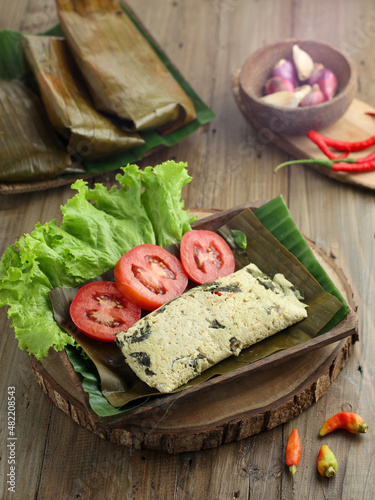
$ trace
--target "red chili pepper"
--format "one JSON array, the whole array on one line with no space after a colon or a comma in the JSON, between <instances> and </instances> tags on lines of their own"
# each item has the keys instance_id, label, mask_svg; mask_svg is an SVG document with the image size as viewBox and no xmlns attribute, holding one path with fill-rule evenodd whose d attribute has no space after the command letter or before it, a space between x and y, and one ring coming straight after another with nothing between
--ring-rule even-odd
<instances>
[{"instance_id":1,"label":"red chili pepper","mask_svg":"<svg viewBox=\"0 0 375 500\"><path fill-rule=\"evenodd\" d=\"M356 158L356 163L363 163L368 161L375 160L375 150L368 155L360 158Z\"/></svg>"},{"instance_id":2,"label":"red chili pepper","mask_svg":"<svg viewBox=\"0 0 375 500\"><path fill-rule=\"evenodd\" d=\"M339 171L357 173L363 173L373 171L375 170L375 159L371 159L373 160L358 162L350 162L347 164L341 164L341 161L333 164L331 168L333 172L334 171Z\"/></svg>"},{"instance_id":3,"label":"red chili pepper","mask_svg":"<svg viewBox=\"0 0 375 500\"><path fill-rule=\"evenodd\" d=\"M375 116L375 112L366 112L364 113L370 116Z\"/></svg>"},{"instance_id":4,"label":"red chili pepper","mask_svg":"<svg viewBox=\"0 0 375 500\"><path fill-rule=\"evenodd\" d=\"M329 148L325 141L323 136L317 132L313 130L310 130L307 135L322 151L328 158L333 159L338 159L345 158L347 157L349 153L348 152L343 155L339 156L334 155L334 154Z\"/></svg>"},{"instance_id":5,"label":"red chili pepper","mask_svg":"<svg viewBox=\"0 0 375 500\"><path fill-rule=\"evenodd\" d=\"M297 429L293 429L291 433L287 443L285 456L286 464L289 468L290 473L294 476L296 472L300 459L301 451L301 444L299 436Z\"/></svg>"},{"instance_id":6,"label":"red chili pepper","mask_svg":"<svg viewBox=\"0 0 375 500\"><path fill-rule=\"evenodd\" d=\"M323 142L327 145L339 151L344 151L348 152L361 151L366 149L374 145L375 145L375 135L361 141L352 142L348 141L343 141L335 139L322 135L315 131L310 131L308 134L309 138L312 132L314 139Z\"/></svg>"},{"instance_id":7,"label":"red chili pepper","mask_svg":"<svg viewBox=\"0 0 375 500\"><path fill-rule=\"evenodd\" d=\"M368 425L364 423L362 417L355 413L351 412L340 412L328 419L322 426L319 432L319 434L321 437L337 429L345 429L352 433L366 433L368 429Z\"/></svg>"},{"instance_id":8,"label":"red chili pepper","mask_svg":"<svg viewBox=\"0 0 375 500\"><path fill-rule=\"evenodd\" d=\"M375 157L367 158L368 159L363 158L361 162L353 158L346 158L333 160L331 159L315 159L311 158L307 159L295 160L288 161L280 164L274 169L274 173L285 166L297 164L314 164L323 166L332 170L333 171L339 171L356 173L360 173L367 172L375 170Z\"/></svg>"},{"instance_id":9,"label":"red chili pepper","mask_svg":"<svg viewBox=\"0 0 375 500\"><path fill-rule=\"evenodd\" d=\"M322 445L319 452L317 463L317 467L320 475L324 477L331 477L335 475L337 471L338 465L337 459L333 453L327 445Z\"/></svg>"}]
</instances>

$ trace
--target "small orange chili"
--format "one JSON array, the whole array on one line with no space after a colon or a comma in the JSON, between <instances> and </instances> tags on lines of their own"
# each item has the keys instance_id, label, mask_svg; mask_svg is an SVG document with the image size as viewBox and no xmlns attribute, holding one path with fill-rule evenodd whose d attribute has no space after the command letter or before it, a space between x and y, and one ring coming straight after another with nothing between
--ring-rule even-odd
<instances>
[{"instance_id":1,"label":"small orange chili","mask_svg":"<svg viewBox=\"0 0 375 500\"><path fill-rule=\"evenodd\" d=\"M286 464L289 468L289 470L294 477L300 460L301 450L301 444L298 431L297 429L293 429L291 433L287 443L285 456Z\"/></svg>"},{"instance_id":2,"label":"small orange chili","mask_svg":"<svg viewBox=\"0 0 375 500\"><path fill-rule=\"evenodd\" d=\"M319 432L319 434L321 437L337 429L345 429L352 433L367 433L368 425L364 423L362 418L358 414L351 412L340 412L325 421Z\"/></svg>"},{"instance_id":3,"label":"small orange chili","mask_svg":"<svg viewBox=\"0 0 375 500\"><path fill-rule=\"evenodd\" d=\"M338 465L337 459L333 453L327 445L322 445L319 452L317 463L317 467L320 475L324 477L331 477L335 475L337 471Z\"/></svg>"}]
</instances>

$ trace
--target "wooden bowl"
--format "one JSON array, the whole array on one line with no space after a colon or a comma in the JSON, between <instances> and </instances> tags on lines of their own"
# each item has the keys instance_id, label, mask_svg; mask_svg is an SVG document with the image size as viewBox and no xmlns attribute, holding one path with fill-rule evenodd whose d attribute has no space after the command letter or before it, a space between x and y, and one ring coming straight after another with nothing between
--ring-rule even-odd
<instances>
[{"instance_id":1,"label":"wooden bowl","mask_svg":"<svg viewBox=\"0 0 375 500\"><path fill-rule=\"evenodd\" d=\"M305 134L311 129L318 130L333 124L343 115L353 100L356 90L356 71L353 63L348 56L327 44L315 41L292 39L265 46L253 54L245 63L241 70L239 78L239 92L250 121L256 121L267 129L278 134L295 135ZM315 62L321 63L335 73L338 83L336 94L332 99L323 103L308 107L289 108L265 103L260 99L263 95L265 82L271 77L273 66L282 58L292 60L292 48L295 43L310 55Z\"/></svg>"}]
</instances>

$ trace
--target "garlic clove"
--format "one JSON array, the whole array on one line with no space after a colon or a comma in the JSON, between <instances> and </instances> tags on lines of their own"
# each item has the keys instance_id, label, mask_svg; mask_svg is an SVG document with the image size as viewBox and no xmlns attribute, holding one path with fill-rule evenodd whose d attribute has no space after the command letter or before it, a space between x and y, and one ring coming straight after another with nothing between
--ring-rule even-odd
<instances>
[{"instance_id":1,"label":"garlic clove","mask_svg":"<svg viewBox=\"0 0 375 500\"><path fill-rule=\"evenodd\" d=\"M301 82L308 80L312 74L314 69L314 61L307 52L302 49L296 44L294 44L292 49L293 53L293 59L296 69L298 77Z\"/></svg>"},{"instance_id":2,"label":"garlic clove","mask_svg":"<svg viewBox=\"0 0 375 500\"><path fill-rule=\"evenodd\" d=\"M282 90L283 91L278 91L259 98L264 102L268 104L286 107L292 107L290 108L298 107L299 102L296 97L294 92Z\"/></svg>"},{"instance_id":3,"label":"garlic clove","mask_svg":"<svg viewBox=\"0 0 375 500\"><path fill-rule=\"evenodd\" d=\"M306 84L296 88L294 92L295 92L295 96L298 102L299 104L305 96L310 93L310 92L312 88L310 85Z\"/></svg>"}]
</instances>

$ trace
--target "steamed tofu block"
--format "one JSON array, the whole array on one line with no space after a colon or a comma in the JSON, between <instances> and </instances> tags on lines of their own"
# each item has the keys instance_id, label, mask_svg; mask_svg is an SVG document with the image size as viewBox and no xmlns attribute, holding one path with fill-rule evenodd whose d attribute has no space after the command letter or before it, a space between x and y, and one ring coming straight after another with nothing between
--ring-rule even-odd
<instances>
[{"instance_id":1,"label":"steamed tofu block","mask_svg":"<svg viewBox=\"0 0 375 500\"><path fill-rule=\"evenodd\" d=\"M302 320L307 316L306 305L301 302L299 294L288 280L281 274L275 275L273 279L264 274L252 263L237 272L213 282L198 286L144 317L127 331L119 333L116 340L128 364L142 381L164 393L169 393L217 363L232 355L237 355L244 349Z\"/></svg>"}]
</instances>

